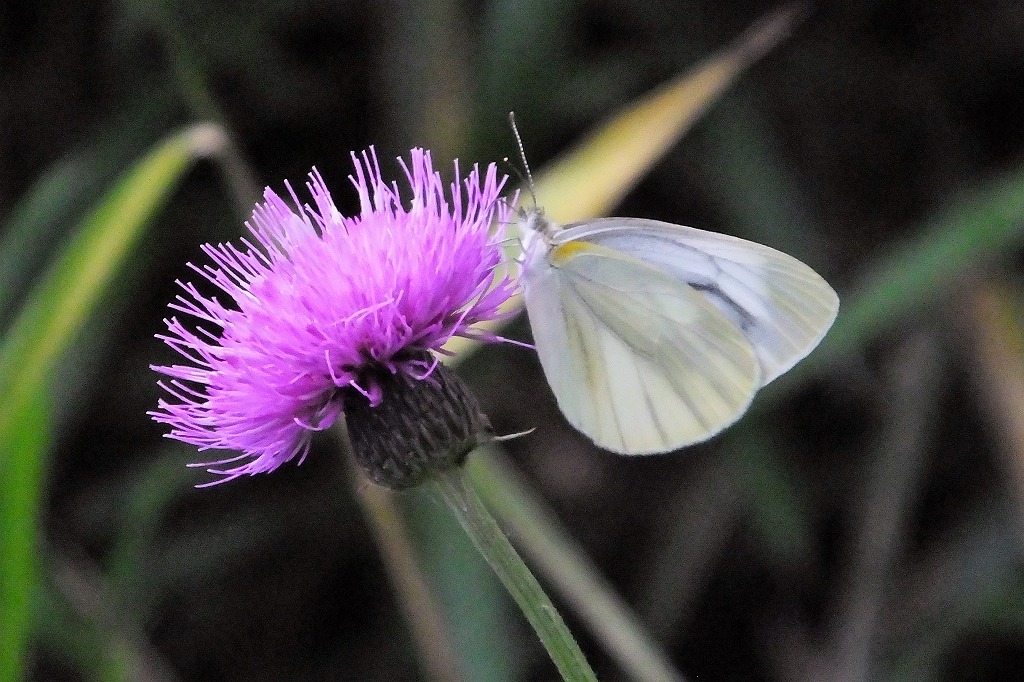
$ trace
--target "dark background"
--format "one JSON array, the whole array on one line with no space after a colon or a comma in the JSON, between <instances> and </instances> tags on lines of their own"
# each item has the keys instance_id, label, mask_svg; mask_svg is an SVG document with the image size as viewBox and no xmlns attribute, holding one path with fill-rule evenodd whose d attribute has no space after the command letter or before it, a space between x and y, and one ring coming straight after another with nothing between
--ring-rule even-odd
<instances>
[{"instance_id":1,"label":"dark background","mask_svg":"<svg viewBox=\"0 0 1024 682\"><path fill-rule=\"evenodd\" d=\"M562 422L533 353L514 346L488 347L461 368L500 433L539 429L507 445L511 455L690 679L858 679L842 649L866 591L882 594L870 633L869 679L1015 679L1024 661L1020 483L1006 439L975 366L963 296L981 271L1020 295L1016 251L991 256L847 360L819 370L753 418L775 453L770 466L712 442L676 456L625 460L596 450ZM301 181L313 164L324 173L343 211L356 208L345 188L349 151L375 145L382 160L427 145L443 170L449 158L485 162L516 154L505 116L513 108L535 170L608 114L722 46L774 5L762 2L586 1L527 2L42 2L0 3L0 218L56 163L81 165L68 197L66 229L128 163L160 137L186 122L221 116L242 149L258 187ZM204 473L183 468L197 453L170 441L144 416L159 396L149 364L171 362L170 351L154 338L187 261L199 259L199 244L240 236L244 219L218 171L202 164L175 194L115 292L65 363L47 488L43 542L54 598L44 606L32 656L32 680L94 679L107 649L124 644L172 680L422 680L400 609L336 454L321 443L303 465L201 491ZM652 217L747 236L791 252L818 268L847 301L866 272L962 194L1020 166L1024 139L1024 8L1015 0L972 2L852 0L817 4L792 37L760 63L641 183L614 213ZM525 626L488 585L506 663L493 679L552 680L555 674ZM876 465L904 418L925 423L914 456L878 479ZM620 679L622 672L569 616L602 679ZM883 541L892 541L891 560L879 574L857 562ZM66 233L37 234L38 270ZM905 511L894 530L873 524L889 504ZM107 604L100 618L77 605L75 595ZM209 101L187 86L191 78L206 82ZM510 333L526 340L529 327L520 319Z\"/></svg>"}]
</instances>

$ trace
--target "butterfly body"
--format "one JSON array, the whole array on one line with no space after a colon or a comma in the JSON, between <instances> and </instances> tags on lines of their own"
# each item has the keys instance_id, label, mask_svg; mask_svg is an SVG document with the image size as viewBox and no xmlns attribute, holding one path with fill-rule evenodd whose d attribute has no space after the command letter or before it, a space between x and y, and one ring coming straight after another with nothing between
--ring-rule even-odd
<instances>
[{"instance_id":1,"label":"butterfly body","mask_svg":"<svg viewBox=\"0 0 1024 682\"><path fill-rule=\"evenodd\" d=\"M538 211L527 211L520 222L524 252L523 288L535 342L545 375L567 420L601 447L621 454L649 454L671 451L709 438L734 422L747 410L757 390L790 368L818 344L836 316L839 301L834 291L811 268L781 252L745 240L658 221L629 218L605 218L560 227Z\"/></svg>"}]
</instances>

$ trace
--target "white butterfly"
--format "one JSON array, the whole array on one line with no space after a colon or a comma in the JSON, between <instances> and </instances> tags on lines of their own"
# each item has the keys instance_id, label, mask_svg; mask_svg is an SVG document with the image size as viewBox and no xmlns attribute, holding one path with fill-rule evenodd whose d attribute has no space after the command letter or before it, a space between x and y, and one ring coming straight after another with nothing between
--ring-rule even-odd
<instances>
[{"instance_id":1,"label":"white butterfly","mask_svg":"<svg viewBox=\"0 0 1024 682\"><path fill-rule=\"evenodd\" d=\"M545 375L567 420L602 448L624 454L662 453L708 439L737 420L747 409L757 390L791 368L820 342L838 313L838 297L831 287L807 265L774 249L741 239L659 221L630 218L605 218L560 227L537 210L525 212L519 225L524 251L522 284L535 343Z\"/></svg>"}]
</instances>

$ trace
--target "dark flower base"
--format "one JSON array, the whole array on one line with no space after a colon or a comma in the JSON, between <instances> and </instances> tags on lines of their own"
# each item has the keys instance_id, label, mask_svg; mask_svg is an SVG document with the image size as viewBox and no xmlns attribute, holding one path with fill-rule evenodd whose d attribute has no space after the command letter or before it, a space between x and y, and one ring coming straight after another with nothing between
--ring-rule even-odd
<instances>
[{"instance_id":1,"label":"dark flower base","mask_svg":"<svg viewBox=\"0 0 1024 682\"><path fill-rule=\"evenodd\" d=\"M355 458L369 479L380 485L396 489L411 487L421 482L431 470L443 470L462 465L470 451L479 445L490 440L493 434L489 421L480 408L476 398L462 381L444 365L438 364L427 379L416 379L403 372L393 374L387 372L376 379L383 392L383 401L372 408L365 397L354 391L346 396L345 419Z\"/></svg>"}]
</instances>

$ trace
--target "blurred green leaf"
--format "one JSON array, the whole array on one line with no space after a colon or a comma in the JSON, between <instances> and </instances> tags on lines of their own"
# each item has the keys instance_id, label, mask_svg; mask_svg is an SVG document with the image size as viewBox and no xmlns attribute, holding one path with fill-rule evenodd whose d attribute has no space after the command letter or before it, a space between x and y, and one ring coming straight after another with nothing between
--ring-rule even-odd
<instances>
[{"instance_id":1,"label":"blurred green leaf","mask_svg":"<svg viewBox=\"0 0 1024 682\"><path fill-rule=\"evenodd\" d=\"M837 321L820 348L808 357L814 365L830 362L860 349L873 336L891 325L902 316L949 293L959 276L985 259L995 257L1021 244L1024 239L1024 168L1014 173L964 195L926 224L920 235L900 247L886 246L876 265L844 299Z\"/></svg>"},{"instance_id":2,"label":"blurred green leaf","mask_svg":"<svg viewBox=\"0 0 1024 682\"><path fill-rule=\"evenodd\" d=\"M522 650L517 642L525 632L510 631L509 622L510 599L497 577L474 547L469 537L436 499L422 491L415 489L397 498L404 507L406 519L415 536L424 573L432 582L438 598L447 613L457 617L449 618L451 632L461 658L461 664L467 679L476 680L510 681L520 679L513 671L522 669L522 665L513 665L513 653Z\"/></svg>"},{"instance_id":3,"label":"blurred green leaf","mask_svg":"<svg viewBox=\"0 0 1024 682\"><path fill-rule=\"evenodd\" d=\"M36 522L43 467L47 411L44 406L60 357L90 314L145 227L194 159L217 152L224 138L219 129L206 125L190 128L167 139L129 170L82 222L74 240L67 245L32 292L0 347L0 393L5 397L0 406L0 558L0 643L0 680L19 679L29 623L29 595L34 586Z\"/></svg>"},{"instance_id":4,"label":"blurred green leaf","mask_svg":"<svg viewBox=\"0 0 1024 682\"><path fill-rule=\"evenodd\" d=\"M42 456L49 442L49 395L41 391L25 396L19 403L18 428L4 434L0 444L0 612L3 616L0 620L0 681L14 681L22 679L23 650L26 642L38 564L36 553L37 515L42 486Z\"/></svg>"}]
</instances>

